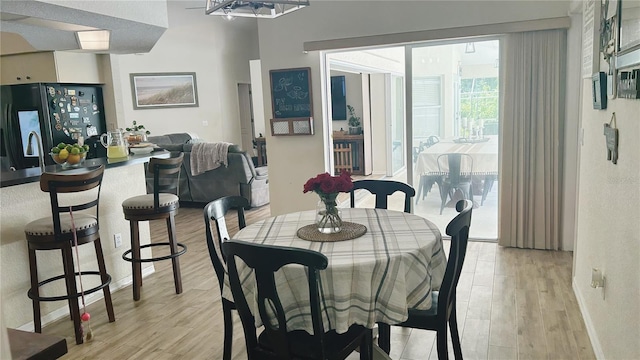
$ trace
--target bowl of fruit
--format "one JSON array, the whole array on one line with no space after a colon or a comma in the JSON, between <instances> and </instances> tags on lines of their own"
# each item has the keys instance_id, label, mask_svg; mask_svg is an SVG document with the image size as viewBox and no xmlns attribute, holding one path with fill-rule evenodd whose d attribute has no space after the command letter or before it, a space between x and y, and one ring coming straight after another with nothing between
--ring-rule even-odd
<instances>
[{"instance_id":1,"label":"bowl of fruit","mask_svg":"<svg viewBox=\"0 0 640 360\"><path fill-rule=\"evenodd\" d=\"M56 146L52 148L50 154L55 163L62 165L64 167L76 167L80 166L86 157L87 152L89 148L88 145L79 146L77 143L72 145L70 144L61 143Z\"/></svg>"}]
</instances>

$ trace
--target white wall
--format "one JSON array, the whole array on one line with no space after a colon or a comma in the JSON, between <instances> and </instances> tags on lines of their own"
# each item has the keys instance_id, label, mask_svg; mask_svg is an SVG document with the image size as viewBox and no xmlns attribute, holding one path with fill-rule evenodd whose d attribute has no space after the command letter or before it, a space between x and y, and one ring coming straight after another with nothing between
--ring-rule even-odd
<instances>
[{"instance_id":1,"label":"white wall","mask_svg":"<svg viewBox=\"0 0 640 360\"><path fill-rule=\"evenodd\" d=\"M315 207L317 199L312 195L302 193L302 187L306 180L324 170L323 143L323 110L321 104L320 56L318 52L303 53L303 42L310 41L434 29L566 16L569 4L564 1L395 1L391 2L363 1L319 1L305 8L274 20L258 20L260 52L263 76L263 89L266 99L270 98L268 71L274 69L297 67L311 67L312 88L314 108L315 136L292 136L268 137L268 146L270 173L271 208L273 215ZM271 115L271 104L265 100L265 119ZM291 163L298 164L296 171L291 171Z\"/></svg>"},{"instance_id":2,"label":"white wall","mask_svg":"<svg viewBox=\"0 0 640 360\"><path fill-rule=\"evenodd\" d=\"M582 81L582 127L584 131L584 144L580 147L579 188L577 214L577 234L574 256L574 272L573 285L597 355L607 359L640 359L640 259L640 174L640 120L640 100L615 99L608 102L607 110L594 110L592 106L591 79ZM615 111L619 133L619 159L616 165L607 160L603 124L609 122ZM601 297L601 289L590 288L591 269L595 267L600 268L606 277L605 298Z\"/></svg>"},{"instance_id":3,"label":"white wall","mask_svg":"<svg viewBox=\"0 0 640 360\"><path fill-rule=\"evenodd\" d=\"M114 83L119 82L119 86L115 88L115 98L122 101L121 108L117 121L118 128L130 126L133 120L144 125L154 135L178 132L191 132L208 141L223 141L241 144L237 83L251 83L249 64L249 60L257 58L257 43L255 19L236 19L231 22L217 16L205 16L203 10L185 10L185 4L178 1L170 1L168 5L169 13L169 27L151 51L145 54L125 55L112 55L113 60L117 60L118 67ZM196 72L199 107L134 110L129 75L133 73L161 73L164 72Z\"/></svg>"}]
</instances>

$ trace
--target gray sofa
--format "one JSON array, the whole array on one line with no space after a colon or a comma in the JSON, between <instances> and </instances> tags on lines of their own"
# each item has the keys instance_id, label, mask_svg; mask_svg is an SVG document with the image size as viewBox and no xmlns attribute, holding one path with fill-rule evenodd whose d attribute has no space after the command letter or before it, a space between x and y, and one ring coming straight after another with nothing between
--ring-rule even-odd
<instances>
[{"instance_id":1,"label":"gray sofa","mask_svg":"<svg viewBox=\"0 0 640 360\"><path fill-rule=\"evenodd\" d=\"M185 153L180 178L180 200L188 202L207 203L223 196L238 195L246 198L249 202L251 207L258 207L269 203L269 194L267 166L255 168L250 156L237 145L230 146L228 151L227 166L222 165L217 168L196 176L192 175L190 163L191 159L192 139L190 135L185 133L178 133L165 135L148 137L148 141L160 147L170 151L179 151ZM153 176L146 169L147 191L152 193L153 181Z\"/></svg>"}]
</instances>

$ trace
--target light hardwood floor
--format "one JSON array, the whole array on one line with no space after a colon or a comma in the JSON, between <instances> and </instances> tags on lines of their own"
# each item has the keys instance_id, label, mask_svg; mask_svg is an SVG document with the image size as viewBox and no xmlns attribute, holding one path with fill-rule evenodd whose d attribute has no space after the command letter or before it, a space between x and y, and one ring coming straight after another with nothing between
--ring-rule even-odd
<instances>
[{"instance_id":1,"label":"light hardwood floor","mask_svg":"<svg viewBox=\"0 0 640 360\"><path fill-rule=\"evenodd\" d=\"M470 242L458 289L458 316L464 359L595 359L571 285L572 253L513 249L500 247L494 243ZM179 241L188 245L188 252L180 258L184 292L177 296L174 291L170 261L155 262L156 272L145 278L140 301L134 303L130 286L113 293L116 322L109 324L102 300L89 306L94 339L82 345L75 345L71 321L66 317L45 327L43 332L67 337L69 352L63 359L222 359L223 324L219 290L215 274L208 256L204 235L204 225L201 208L183 208L179 210L176 223ZM435 332L392 327L392 359L436 359ZM233 349L234 359L246 359L241 323L235 316ZM166 235L164 221L151 222L151 236L158 241L164 241ZM268 207L247 211L248 224L269 216ZM227 221L231 235L237 231L237 221L231 217ZM358 359L357 354L352 354L349 359Z\"/></svg>"}]
</instances>

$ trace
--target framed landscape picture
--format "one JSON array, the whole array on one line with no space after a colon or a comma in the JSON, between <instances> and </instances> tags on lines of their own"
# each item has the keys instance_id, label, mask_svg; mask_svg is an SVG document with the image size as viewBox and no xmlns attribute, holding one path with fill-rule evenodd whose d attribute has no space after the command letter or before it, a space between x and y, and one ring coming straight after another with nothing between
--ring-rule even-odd
<instances>
[{"instance_id":1,"label":"framed landscape picture","mask_svg":"<svg viewBox=\"0 0 640 360\"><path fill-rule=\"evenodd\" d=\"M165 108L188 107L198 107L197 89L195 72L186 72L184 73L134 73L130 74L133 102L133 109L152 109Z\"/></svg>"}]
</instances>

